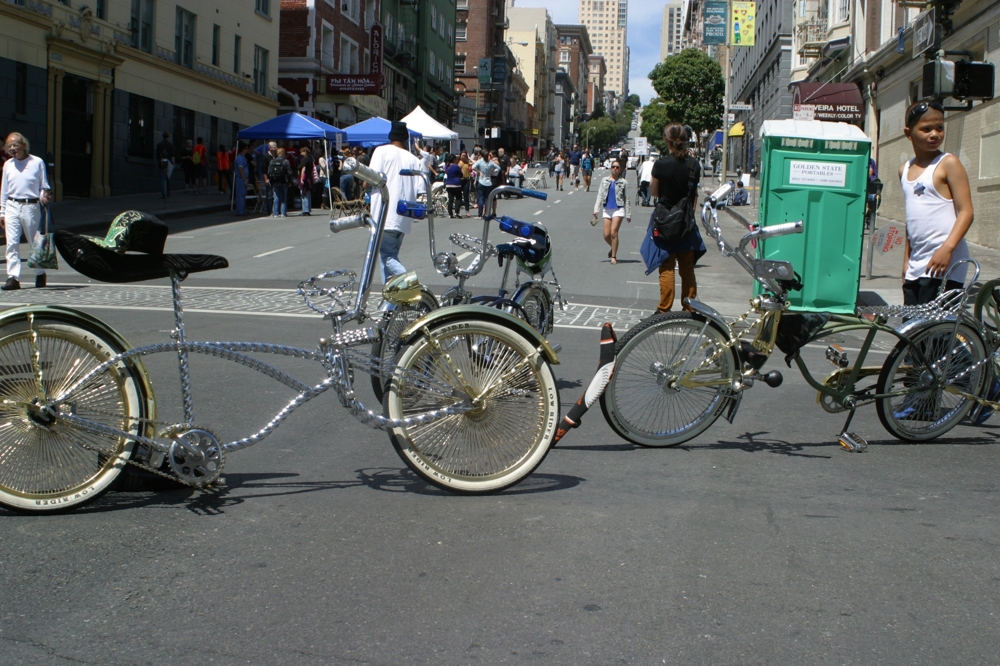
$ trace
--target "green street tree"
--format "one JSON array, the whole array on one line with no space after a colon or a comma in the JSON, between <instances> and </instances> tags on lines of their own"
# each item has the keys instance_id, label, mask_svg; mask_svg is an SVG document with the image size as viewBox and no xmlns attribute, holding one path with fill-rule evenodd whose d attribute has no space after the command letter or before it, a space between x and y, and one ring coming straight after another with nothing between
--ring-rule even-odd
<instances>
[{"instance_id":1,"label":"green street tree","mask_svg":"<svg viewBox=\"0 0 1000 666\"><path fill-rule=\"evenodd\" d=\"M591 114L591 120L595 120L606 116L606 108L604 104L603 100L598 100L595 104L593 111Z\"/></svg>"},{"instance_id":2,"label":"green street tree","mask_svg":"<svg viewBox=\"0 0 1000 666\"><path fill-rule=\"evenodd\" d=\"M666 105L658 98L654 98L643 108L641 113L642 117L641 135L647 138L650 144L655 145L659 150L661 154L666 154L666 145L663 139L663 128L672 120L667 116Z\"/></svg>"},{"instance_id":3,"label":"green street tree","mask_svg":"<svg viewBox=\"0 0 1000 666\"><path fill-rule=\"evenodd\" d=\"M642 107L639 96L636 94L632 94L628 96L626 101L630 104L637 109Z\"/></svg>"},{"instance_id":4,"label":"green street tree","mask_svg":"<svg viewBox=\"0 0 1000 666\"><path fill-rule=\"evenodd\" d=\"M697 136L720 126L724 103L724 81L719 63L697 49L690 48L657 64L649 76L669 121L692 126ZM652 102L645 109L652 107Z\"/></svg>"},{"instance_id":5,"label":"green street tree","mask_svg":"<svg viewBox=\"0 0 1000 666\"><path fill-rule=\"evenodd\" d=\"M619 136L617 126L610 118L604 117L591 120L581 124L579 134L581 145L588 146L593 150L599 150L613 145Z\"/></svg>"}]
</instances>

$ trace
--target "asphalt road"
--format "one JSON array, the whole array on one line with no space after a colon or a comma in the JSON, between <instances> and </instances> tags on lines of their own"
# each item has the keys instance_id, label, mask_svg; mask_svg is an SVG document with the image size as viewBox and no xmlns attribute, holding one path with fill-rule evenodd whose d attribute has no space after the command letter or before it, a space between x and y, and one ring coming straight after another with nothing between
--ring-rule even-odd
<instances>
[{"instance_id":1,"label":"asphalt road","mask_svg":"<svg viewBox=\"0 0 1000 666\"><path fill-rule=\"evenodd\" d=\"M996 663L998 651L998 424L960 427L933 444L904 445L888 437L869 406L851 427L869 438L869 452L849 455L834 443L843 419L818 408L813 391L776 356L766 368L784 370L785 385L750 389L733 424L721 420L698 439L675 449L640 449L618 439L594 409L523 484L492 497L456 497L428 486L407 470L383 434L359 425L327 395L303 407L260 446L228 456L225 488L206 492L175 489L114 492L67 515L26 516L0 512L0 664L612 664L887 664ZM359 266L363 233L329 236L321 218L244 220L221 215L172 222L171 252L216 252L230 258L232 269L189 278L191 286L206 287L218 305L190 309L186 321L194 339L256 339L312 347L329 325L273 303L310 272ZM595 194L550 190L549 202L501 201L502 209L524 219L545 219L556 243L556 272L573 304L595 303L640 315L654 306L657 292L638 261L609 266L598 230L588 224ZM288 390L217 360L198 358L193 362L197 421L226 439L256 431L290 396ZM127 284L101 293L64 269L49 280L63 286L34 295L30 289L0 297L0 304L79 301L138 345L163 339L172 319L159 305L137 305ZM578 397L596 365L599 333L594 322L558 327L551 339L564 345L557 375L564 409ZM700 297L728 315L744 310L750 283L734 264L710 252L698 269ZM164 421L180 417L175 369L169 356L149 358ZM424 274L430 269L421 227L404 244L403 262ZM637 210L622 245L638 246L643 226ZM818 376L830 371L819 347L806 352ZM320 378L319 367L280 363L304 379ZM237 314L220 307L229 293L242 300ZM484 289L499 276L480 277Z\"/></svg>"}]
</instances>

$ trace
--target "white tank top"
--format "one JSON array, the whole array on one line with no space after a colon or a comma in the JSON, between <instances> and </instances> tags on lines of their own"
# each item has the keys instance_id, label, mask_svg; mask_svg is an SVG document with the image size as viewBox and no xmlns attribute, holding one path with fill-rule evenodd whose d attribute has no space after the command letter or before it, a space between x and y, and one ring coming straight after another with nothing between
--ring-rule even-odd
<instances>
[{"instance_id":1,"label":"white tank top","mask_svg":"<svg viewBox=\"0 0 1000 666\"><path fill-rule=\"evenodd\" d=\"M908 180L908 172L913 160L907 161L903 167L901 183L905 204L907 237L910 245L910 254L905 279L910 281L927 276L927 265L932 256L945 242L952 230L957 217L953 200L944 198L933 186L933 175L941 160L949 153L942 153L913 181ZM952 253L949 268L959 261L970 257L966 242L963 238ZM950 280L965 281L967 269L967 263L948 276Z\"/></svg>"}]
</instances>

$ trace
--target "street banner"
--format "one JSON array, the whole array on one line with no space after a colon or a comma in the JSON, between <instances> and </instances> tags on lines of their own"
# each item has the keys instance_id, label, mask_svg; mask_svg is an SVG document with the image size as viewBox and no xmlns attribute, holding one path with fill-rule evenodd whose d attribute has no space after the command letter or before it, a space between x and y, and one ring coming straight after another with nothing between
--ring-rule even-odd
<instances>
[{"instance_id":1,"label":"street banner","mask_svg":"<svg viewBox=\"0 0 1000 666\"><path fill-rule=\"evenodd\" d=\"M634 154L640 156L644 156L648 155L648 147L647 138L643 137L636 137L634 140Z\"/></svg>"},{"instance_id":2,"label":"street banner","mask_svg":"<svg viewBox=\"0 0 1000 666\"><path fill-rule=\"evenodd\" d=\"M479 87L484 89L490 86L492 78L492 68L493 60L490 58L481 58L479 61L478 76L478 83Z\"/></svg>"},{"instance_id":3,"label":"street banner","mask_svg":"<svg viewBox=\"0 0 1000 666\"><path fill-rule=\"evenodd\" d=\"M505 82L507 71L507 61L505 56L498 56L493 58L492 73L492 83L495 89L503 89L505 86Z\"/></svg>"},{"instance_id":4,"label":"street banner","mask_svg":"<svg viewBox=\"0 0 1000 666\"><path fill-rule=\"evenodd\" d=\"M755 2L735 1L732 4L732 15L731 19L732 31L730 43L734 46L753 46L755 43L755 18L756 20Z\"/></svg>"},{"instance_id":5,"label":"street banner","mask_svg":"<svg viewBox=\"0 0 1000 666\"><path fill-rule=\"evenodd\" d=\"M707 0L704 4L704 17L703 44L708 45L724 45L726 41L727 12L728 4L726 1L712 0Z\"/></svg>"}]
</instances>

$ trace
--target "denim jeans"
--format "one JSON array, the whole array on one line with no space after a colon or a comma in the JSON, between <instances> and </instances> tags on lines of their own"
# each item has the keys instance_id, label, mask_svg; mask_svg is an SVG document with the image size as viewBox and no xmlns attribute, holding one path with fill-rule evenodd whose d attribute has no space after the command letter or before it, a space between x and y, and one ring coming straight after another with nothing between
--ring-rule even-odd
<instances>
[{"instance_id":1,"label":"denim jeans","mask_svg":"<svg viewBox=\"0 0 1000 666\"><path fill-rule=\"evenodd\" d=\"M271 188L273 192L273 201L272 214L276 216L278 215L285 216L287 213L287 184L283 184L272 183Z\"/></svg>"},{"instance_id":2,"label":"denim jeans","mask_svg":"<svg viewBox=\"0 0 1000 666\"><path fill-rule=\"evenodd\" d=\"M354 200L354 177L351 175L343 175L340 179L339 186L343 193L346 200Z\"/></svg>"},{"instance_id":3,"label":"denim jeans","mask_svg":"<svg viewBox=\"0 0 1000 666\"><path fill-rule=\"evenodd\" d=\"M391 277L404 273L406 270L397 258L399 254L404 235L401 231L387 230L383 232L383 236L379 252L380 258L380 269L383 279L383 285Z\"/></svg>"},{"instance_id":4,"label":"denim jeans","mask_svg":"<svg viewBox=\"0 0 1000 666\"><path fill-rule=\"evenodd\" d=\"M301 209L302 213L311 213L311 185L309 185L304 187L300 185L301 205Z\"/></svg>"},{"instance_id":5,"label":"denim jeans","mask_svg":"<svg viewBox=\"0 0 1000 666\"><path fill-rule=\"evenodd\" d=\"M161 197L165 198L169 197L170 193L170 180L168 177L168 169L160 168L160 177Z\"/></svg>"}]
</instances>

